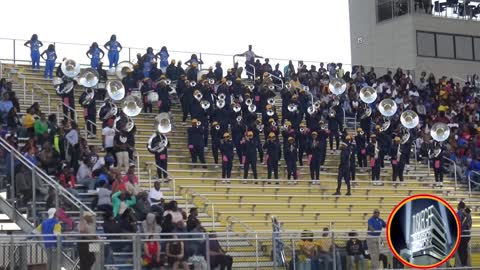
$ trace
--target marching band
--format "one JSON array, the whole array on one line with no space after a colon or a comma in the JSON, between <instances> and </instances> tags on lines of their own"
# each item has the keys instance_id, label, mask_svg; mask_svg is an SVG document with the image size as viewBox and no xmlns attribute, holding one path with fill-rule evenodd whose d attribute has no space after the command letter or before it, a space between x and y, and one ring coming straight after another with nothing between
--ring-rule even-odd
<instances>
[{"instance_id":1,"label":"marching band","mask_svg":"<svg viewBox=\"0 0 480 270\"><path fill-rule=\"evenodd\" d=\"M191 126L187 130L188 144L192 164L201 163L206 170L205 154L210 136L213 159L216 166L221 165L223 183L230 183L236 152L243 174L243 183L247 183L248 175L251 168L254 184L258 183L257 160L267 168L267 184L271 183L272 176L279 185L279 170L282 158L285 166L288 184L296 184L306 158L312 185L320 185L320 172L329 168L325 164L327 148L341 156L338 171L338 186L334 195L339 195L342 181L347 183L347 195L351 195L351 185L355 186L357 166L362 173L370 166L372 184L383 185L380 176L386 156L392 165L392 182L398 180L403 184L405 167L409 162L416 127L419 123L419 117L414 111L406 110L396 117L397 107L395 101L386 98L377 103L377 91L368 85L360 90L360 98L363 104L358 104L357 119L361 125L349 135L345 121L344 104L346 100L344 93L349 86L342 79L331 79L327 87L330 92L328 99L316 100L310 89L294 80L281 85L275 84L268 72L252 81L244 81L230 73L224 78L217 80L212 71L197 70L195 75L180 75L177 81L170 81L165 75L151 76L150 72L155 69L156 57L150 47L146 54L139 58L139 63L122 62L117 64L115 57L111 56L117 79L107 80L104 87L108 95L100 106L98 116L105 126L113 120L115 130L119 132L117 146L123 151L128 149L129 157L133 159L135 126L133 118L143 111L149 113L158 110L159 115L155 119L155 131L148 141L147 148L155 157L158 178L168 181L168 134L172 128L170 109L172 105L171 96L177 94L183 112L182 123L191 116ZM60 67L62 77L53 79L58 95L62 96L65 117L74 118L73 92L76 87L85 87L78 102L84 109L84 118L89 138L95 138L97 113L96 104L97 97L96 92L100 87L98 71L92 68L81 70L79 64L71 59L65 59ZM443 179L442 144L449 132L448 126L439 124L431 128L431 136L436 141L428 156L432 161L436 180L440 185ZM281 118L277 113L276 90L281 92ZM128 162L122 155L121 166L127 167ZM194 60L190 68L198 69ZM120 110L115 103L124 102ZM137 80L138 74L143 74L142 80ZM126 142L126 138L131 138L131 143ZM265 139L262 145L262 135Z\"/></svg>"}]
</instances>

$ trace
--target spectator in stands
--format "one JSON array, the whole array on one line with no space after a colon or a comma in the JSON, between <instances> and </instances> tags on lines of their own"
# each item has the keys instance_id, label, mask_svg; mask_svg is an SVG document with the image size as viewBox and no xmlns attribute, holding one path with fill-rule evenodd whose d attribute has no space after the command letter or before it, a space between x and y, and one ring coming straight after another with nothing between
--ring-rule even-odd
<instances>
[{"instance_id":1,"label":"spectator in stands","mask_svg":"<svg viewBox=\"0 0 480 270\"><path fill-rule=\"evenodd\" d=\"M22 127L22 122L21 124L20 118L17 113L17 109L14 107L12 107L8 113L6 119L7 127L10 132L17 133L18 129Z\"/></svg>"},{"instance_id":2,"label":"spectator in stands","mask_svg":"<svg viewBox=\"0 0 480 270\"><path fill-rule=\"evenodd\" d=\"M109 68L110 69L117 66L119 59L119 53L123 48L119 42L118 43L117 38L115 34L113 34L108 42L105 43L104 48L108 50Z\"/></svg>"},{"instance_id":3,"label":"spectator in stands","mask_svg":"<svg viewBox=\"0 0 480 270\"><path fill-rule=\"evenodd\" d=\"M86 212L83 217L79 224L79 234L89 234L89 236L81 236L80 238L81 242L78 243L79 261L79 266L81 270L88 270L92 269L92 267L95 261L95 255L90 248L92 246L97 246L97 243L86 242L86 240L91 240L98 239L90 234L95 234L96 230L96 226L95 221L93 216L91 212Z\"/></svg>"},{"instance_id":4,"label":"spectator in stands","mask_svg":"<svg viewBox=\"0 0 480 270\"><path fill-rule=\"evenodd\" d=\"M362 242L357 238L357 232L353 231L348 233L350 238L347 242L346 246L347 256L346 260L347 266L347 270L351 270L353 267L353 265L356 265L355 269L361 269L361 270L365 269L364 249L363 248Z\"/></svg>"},{"instance_id":5,"label":"spectator in stands","mask_svg":"<svg viewBox=\"0 0 480 270\"><path fill-rule=\"evenodd\" d=\"M168 216L166 215L171 215L172 219L172 223L178 228L184 229L185 227L185 223L182 212L178 207L177 201L173 200L168 203L168 204L165 208L164 217Z\"/></svg>"},{"instance_id":6,"label":"spectator in stands","mask_svg":"<svg viewBox=\"0 0 480 270\"><path fill-rule=\"evenodd\" d=\"M35 119L32 112L32 108L28 109L23 119L23 126L26 130L27 131L27 135L30 136L34 134L34 129Z\"/></svg>"},{"instance_id":7,"label":"spectator in stands","mask_svg":"<svg viewBox=\"0 0 480 270\"><path fill-rule=\"evenodd\" d=\"M126 210L136 204L136 197L122 191L118 191L112 195L113 215L115 218L119 215L123 215L123 214Z\"/></svg>"},{"instance_id":8,"label":"spectator in stands","mask_svg":"<svg viewBox=\"0 0 480 270\"><path fill-rule=\"evenodd\" d=\"M232 269L233 259L231 256L227 255L216 238L217 238L216 232L212 232L210 235L209 245L210 265L212 269L216 268L218 265L220 268L220 270L226 270L224 269L230 270Z\"/></svg>"},{"instance_id":9,"label":"spectator in stands","mask_svg":"<svg viewBox=\"0 0 480 270\"><path fill-rule=\"evenodd\" d=\"M38 155L38 159L43 170L48 174L54 174L56 169L58 168L59 160L58 155L54 150L50 142L45 142L43 145L42 149Z\"/></svg>"},{"instance_id":10,"label":"spectator in stands","mask_svg":"<svg viewBox=\"0 0 480 270\"><path fill-rule=\"evenodd\" d=\"M100 211L109 212L113 212L112 202L111 201L111 196L112 192L109 188L108 190L108 185L106 181L104 180L100 180L99 183L97 190L98 201L97 202L97 210Z\"/></svg>"},{"instance_id":11,"label":"spectator in stands","mask_svg":"<svg viewBox=\"0 0 480 270\"><path fill-rule=\"evenodd\" d=\"M163 198L163 194L161 190L160 189L161 186L160 181L155 181L154 183L154 187L150 189L148 197L151 207L152 206L156 204L160 203L161 199Z\"/></svg>"},{"instance_id":12,"label":"spectator in stands","mask_svg":"<svg viewBox=\"0 0 480 270\"><path fill-rule=\"evenodd\" d=\"M313 235L312 231L304 230L301 236L301 240L299 244L299 250L297 254L297 258L295 258L296 269L303 270L307 270L312 268L312 260L316 256L316 252L315 245L313 242Z\"/></svg>"},{"instance_id":13,"label":"spectator in stands","mask_svg":"<svg viewBox=\"0 0 480 270\"><path fill-rule=\"evenodd\" d=\"M78 197L78 192L75 188L76 181L75 176L73 172L73 170L68 164L64 163L61 166L61 170L58 176L59 181L60 185L61 185L70 192L77 197Z\"/></svg>"},{"instance_id":14,"label":"spectator in stands","mask_svg":"<svg viewBox=\"0 0 480 270\"><path fill-rule=\"evenodd\" d=\"M214 77L217 82L221 81L221 80L223 77L223 70L221 66L222 63L219 61L218 60L215 64Z\"/></svg>"},{"instance_id":15,"label":"spectator in stands","mask_svg":"<svg viewBox=\"0 0 480 270\"><path fill-rule=\"evenodd\" d=\"M137 232L137 221L135 217L134 211L130 208L127 208L120 216L119 214L118 220L119 224L122 229L122 233L132 234Z\"/></svg>"},{"instance_id":16,"label":"spectator in stands","mask_svg":"<svg viewBox=\"0 0 480 270\"><path fill-rule=\"evenodd\" d=\"M380 252L379 249L381 230L387 226L384 220L380 218L380 213L378 209L373 210L373 215L368 221L368 231L367 243L368 249L371 259L372 269L379 269L379 256Z\"/></svg>"},{"instance_id":17,"label":"spectator in stands","mask_svg":"<svg viewBox=\"0 0 480 270\"><path fill-rule=\"evenodd\" d=\"M2 99L0 102L0 123L7 123L7 118L8 114L13 107L14 107L12 102L10 99L10 94L7 92L5 92L2 97Z\"/></svg>"},{"instance_id":18,"label":"spectator in stands","mask_svg":"<svg viewBox=\"0 0 480 270\"><path fill-rule=\"evenodd\" d=\"M144 253L142 258L143 260L143 266L147 269L164 269L163 264L161 260L161 246L158 241L154 240L157 239L152 235L150 235L144 245Z\"/></svg>"},{"instance_id":19,"label":"spectator in stands","mask_svg":"<svg viewBox=\"0 0 480 270\"><path fill-rule=\"evenodd\" d=\"M188 232L192 231L197 225L197 223L201 223L200 222L198 219L198 209L194 207L190 209L190 213L187 219L187 227L186 227Z\"/></svg>"},{"instance_id":20,"label":"spectator in stands","mask_svg":"<svg viewBox=\"0 0 480 270\"><path fill-rule=\"evenodd\" d=\"M88 190L92 190L95 188L96 180L93 176L91 166L93 165L90 163L90 159L88 155L84 155L82 158L81 164L77 172L76 177L77 183L84 185Z\"/></svg>"},{"instance_id":21,"label":"spectator in stands","mask_svg":"<svg viewBox=\"0 0 480 270\"><path fill-rule=\"evenodd\" d=\"M99 48L97 42L93 42L89 49L86 53L86 56L91 59L91 68L96 69L97 69L98 65L100 61L104 56L105 54L103 50Z\"/></svg>"},{"instance_id":22,"label":"spectator in stands","mask_svg":"<svg viewBox=\"0 0 480 270\"><path fill-rule=\"evenodd\" d=\"M30 40L26 41L23 46L29 47L31 52L30 54L32 62L32 69L36 69L39 70L40 68L40 54L39 50L43 45L43 44L39 39L38 41L38 36L37 34L33 34Z\"/></svg>"},{"instance_id":23,"label":"spectator in stands","mask_svg":"<svg viewBox=\"0 0 480 270\"><path fill-rule=\"evenodd\" d=\"M121 237L117 235L122 233L122 229L118 223L114 218L112 212L108 211L106 211L103 215L103 230L106 235L107 240L117 240L121 239ZM111 246L113 251L117 252L121 252L124 249L128 249L129 245L130 247L132 246L125 242L110 241L112 242L109 242ZM115 234L112 236L108 235L110 234Z\"/></svg>"},{"instance_id":24,"label":"spectator in stands","mask_svg":"<svg viewBox=\"0 0 480 270\"><path fill-rule=\"evenodd\" d=\"M180 264L184 270L188 270L190 269L187 263L186 259L184 255L184 245L183 241L177 241L178 237L175 235L172 236L173 241L171 241L167 242L166 248L166 252L169 265L172 265L172 270L177 270L179 266Z\"/></svg>"},{"instance_id":25,"label":"spectator in stands","mask_svg":"<svg viewBox=\"0 0 480 270\"><path fill-rule=\"evenodd\" d=\"M27 204L30 200L32 197L32 172L26 166L22 165L18 166L18 171L15 175L15 188L18 198L19 206L23 206Z\"/></svg>"},{"instance_id":26,"label":"spectator in stands","mask_svg":"<svg viewBox=\"0 0 480 270\"><path fill-rule=\"evenodd\" d=\"M35 121L34 128L34 132L37 138L37 142L39 145L43 145L43 144L47 139L48 141L48 125L46 119L46 117L44 113L42 113L41 115L40 113L40 118Z\"/></svg>"},{"instance_id":27,"label":"spectator in stands","mask_svg":"<svg viewBox=\"0 0 480 270\"><path fill-rule=\"evenodd\" d=\"M142 221L146 219L147 215L150 211L150 206L148 202L148 196L147 192L143 191L140 192L134 196L136 197L136 204L132 207L135 213L136 219L140 221Z\"/></svg>"},{"instance_id":28,"label":"spectator in stands","mask_svg":"<svg viewBox=\"0 0 480 270\"><path fill-rule=\"evenodd\" d=\"M234 55L237 57L246 57L246 60L254 62L255 60L255 58L262 58L264 57L255 54L252 50L252 45L249 45L248 48L248 50L243 53Z\"/></svg>"},{"instance_id":29,"label":"spectator in stands","mask_svg":"<svg viewBox=\"0 0 480 270\"><path fill-rule=\"evenodd\" d=\"M460 243L457 250L458 256L460 260L460 264L457 266L469 266L469 256L470 256L468 248L468 244L471 238L471 233L470 231L472 227L472 223L471 210L467 207L463 201L459 203L458 208L457 215L458 215L461 227L461 234Z\"/></svg>"},{"instance_id":30,"label":"spectator in stands","mask_svg":"<svg viewBox=\"0 0 480 270\"><path fill-rule=\"evenodd\" d=\"M73 231L74 227L74 221L65 211L66 206L67 208L67 203L59 197L59 204L56 215L58 220L62 226L62 231L65 232L69 232Z\"/></svg>"},{"instance_id":31,"label":"spectator in stands","mask_svg":"<svg viewBox=\"0 0 480 270\"><path fill-rule=\"evenodd\" d=\"M162 230L162 229L157 223L156 217L154 213L148 213L144 221L143 220L141 225L142 233L149 234L160 234Z\"/></svg>"},{"instance_id":32,"label":"spectator in stands","mask_svg":"<svg viewBox=\"0 0 480 270\"><path fill-rule=\"evenodd\" d=\"M46 50L42 52L41 56L46 62L44 74L44 78L47 79L52 79L53 77L53 71L57 57L55 50L54 44L50 44Z\"/></svg>"},{"instance_id":33,"label":"spectator in stands","mask_svg":"<svg viewBox=\"0 0 480 270\"><path fill-rule=\"evenodd\" d=\"M77 123L76 122L72 122L68 124L67 123L66 132L65 138L66 140L66 160L69 162L70 168L71 166L74 170L75 173L78 169L79 165L80 153L80 149L79 140L80 140Z\"/></svg>"},{"instance_id":34,"label":"spectator in stands","mask_svg":"<svg viewBox=\"0 0 480 270\"><path fill-rule=\"evenodd\" d=\"M117 162L117 168L125 173L128 169L129 165L128 150L129 146L127 142L127 134L123 131L121 131L116 134L115 133L114 142L114 149Z\"/></svg>"},{"instance_id":35,"label":"spectator in stands","mask_svg":"<svg viewBox=\"0 0 480 270\"><path fill-rule=\"evenodd\" d=\"M24 155L25 159L29 161L29 162L35 166L38 166L39 164L39 163L38 159L36 155L37 151L35 147L32 146L32 147L27 148L27 150Z\"/></svg>"},{"instance_id":36,"label":"spectator in stands","mask_svg":"<svg viewBox=\"0 0 480 270\"><path fill-rule=\"evenodd\" d=\"M48 219L44 220L35 230L43 235L44 244L47 254L47 269L50 270L56 269L58 264L61 258L58 258L56 251L57 245L57 236L61 234L61 228L60 224L56 218L56 208L51 208L47 210Z\"/></svg>"},{"instance_id":37,"label":"spectator in stands","mask_svg":"<svg viewBox=\"0 0 480 270\"><path fill-rule=\"evenodd\" d=\"M114 120L113 119L109 119L107 124L108 125L103 128L102 133L102 141L105 152L108 154L114 155L114 148L115 128L114 130L113 127Z\"/></svg>"}]
</instances>

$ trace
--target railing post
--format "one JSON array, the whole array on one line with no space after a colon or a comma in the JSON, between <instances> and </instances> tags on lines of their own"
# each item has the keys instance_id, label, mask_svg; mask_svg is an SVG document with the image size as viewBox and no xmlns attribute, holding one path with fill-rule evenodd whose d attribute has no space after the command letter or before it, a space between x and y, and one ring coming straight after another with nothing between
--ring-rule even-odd
<instances>
[{"instance_id":1,"label":"railing post","mask_svg":"<svg viewBox=\"0 0 480 270\"><path fill-rule=\"evenodd\" d=\"M173 191L173 200L176 200L176 181L174 177L172 177ZM168 178L168 173L167 176Z\"/></svg>"},{"instance_id":2,"label":"railing post","mask_svg":"<svg viewBox=\"0 0 480 270\"><path fill-rule=\"evenodd\" d=\"M207 268L210 269L210 252L209 235L208 233L204 233L205 242L206 248L206 254Z\"/></svg>"},{"instance_id":3,"label":"railing post","mask_svg":"<svg viewBox=\"0 0 480 270\"><path fill-rule=\"evenodd\" d=\"M15 270L15 254L14 237L12 233L10 236L10 246L9 250L10 250L9 254L10 254L9 266L10 270Z\"/></svg>"},{"instance_id":4,"label":"railing post","mask_svg":"<svg viewBox=\"0 0 480 270\"><path fill-rule=\"evenodd\" d=\"M131 55L131 49L129 46L128 51L128 57L130 62L132 62Z\"/></svg>"},{"instance_id":5,"label":"railing post","mask_svg":"<svg viewBox=\"0 0 480 270\"><path fill-rule=\"evenodd\" d=\"M255 251L256 265L256 269L258 269L259 265L259 258L258 243L258 235L259 234L255 233Z\"/></svg>"},{"instance_id":6,"label":"railing post","mask_svg":"<svg viewBox=\"0 0 480 270\"><path fill-rule=\"evenodd\" d=\"M141 240L139 235L135 235L134 238L134 262L133 260L135 270L141 270L142 268L141 257L142 259L141 248Z\"/></svg>"},{"instance_id":7,"label":"railing post","mask_svg":"<svg viewBox=\"0 0 480 270\"><path fill-rule=\"evenodd\" d=\"M61 265L62 266L62 246L61 236L59 235L57 235L56 239L57 243L56 244L56 248L54 256L56 257L56 261L55 259L56 264L55 268L58 270L60 270L62 269Z\"/></svg>"},{"instance_id":8,"label":"railing post","mask_svg":"<svg viewBox=\"0 0 480 270\"><path fill-rule=\"evenodd\" d=\"M211 205L212 209L212 230L215 230L215 210L213 202Z\"/></svg>"},{"instance_id":9,"label":"railing post","mask_svg":"<svg viewBox=\"0 0 480 270\"><path fill-rule=\"evenodd\" d=\"M292 237L291 239L292 249L292 256L293 270L296 270L296 256L295 245L295 241Z\"/></svg>"},{"instance_id":10,"label":"railing post","mask_svg":"<svg viewBox=\"0 0 480 270\"><path fill-rule=\"evenodd\" d=\"M469 193L469 197L471 197L471 173L469 173L468 176L468 183Z\"/></svg>"},{"instance_id":11,"label":"railing post","mask_svg":"<svg viewBox=\"0 0 480 270\"><path fill-rule=\"evenodd\" d=\"M26 80L24 76L23 81L23 88L24 98L23 103L26 104Z\"/></svg>"},{"instance_id":12,"label":"railing post","mask_svg":"<svg viewBox=\"0 0 480 270\"><path fill-rule=\"evenodd\" d=\"M272 244L273 262L273 266L275 270L277 269L277 251L277 240L276 236L279 236L275 233L275 229L272 234Z\"/></svg>"},{"instance_id":13,"label":"railing post","mask_svg":"<svg viewBox=\"0 0 480 270\"><path fill-rule=\"evenodd\" d=\"M337 270L337 265L335 264L337 264L336 251L335 240L334 233L332 230L332 237L331 235L332 240L332 244L333 248L332 252L333 266L333 270ZM338 270L342 270L343 269L338 269Z\"/></svg>"},{"instance_id":14,"label":"railing post","mask_svg":"<svg viewBox=\"0 0 480 270\"><path fill-rule=\"evenodd\" d=\"M10 153L10 187L11 197L13 200L16 196L15 195L15 173L14 168L15 170L15 163L14 165L15 159L14 154L15 154L12 150Z\"/></svg>"},{"instance_id":15,"label":"railing post","mask_svg":"<svg viewBox=\"0 0 480 270\"><path fill-rule=\"evenodd\" d=\"M16 41L17 40L13 39L13 61L15 65L16 62Z\"/></svg>"},{"instance_id":16,"label":"railing post","mask_svg":"<svg viewBox=\"0 0 480 270\"><path fill-rule=\"evenodd\" d=\"M37 223L36 220L37 222L36 199L36 172L35 168L32 168L32 211L33 223L35 227Z\"/></svg>"},{"instance_id":17,"label":"railing post","mask_svg":"<svg viewBox=\"0 0 480 270\"><path fill-rule=\"evenodd\" d=\"M58 209L59 207L59 196L58 183L57 186L55 188L55 208Z\"/></svg>"},{"instance_id":18,"label":"railing post","mask_svg":"<svg viewBox=\"0 0 480 270\"><path fill-rule=\"evenodd\" d=\"M456 193L457 189L457 173L456 164L455 162L453 163L454 169L454 177L455 185L454 190Z\"/></svg>"}]
</instances>

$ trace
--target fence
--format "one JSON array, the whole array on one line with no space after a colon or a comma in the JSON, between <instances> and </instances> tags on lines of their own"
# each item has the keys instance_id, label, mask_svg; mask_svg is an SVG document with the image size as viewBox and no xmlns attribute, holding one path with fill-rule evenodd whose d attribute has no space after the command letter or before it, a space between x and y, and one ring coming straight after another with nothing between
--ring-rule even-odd
<instances>
[{"instance_id":1,"label":"fence","mask_svg":"<svg viewBox=\"0 0 480 270\"><path fill-rule=\"evenodd\" d=\"M175 243L182 242L185 250L184 259L191 264L203 262L209 265L217 260L211 252L218 242L227 255L233 256L233 269L328 269L349 269L355 264L365 265L363 269L371 269L371 255L368 248L358 256L349 257L345 248L346 243L350 238L347 231L314 231L309 237L301 232L261 233L248 232L242 233L216 233L138 234L102 234L92 235L68 234L56 236L50 241L44 241L40 235L0 235L0 269L17 269L24 270L30 265L45 265L48 261L47 257L52 260L61 259L59 250L75 253L86 246L95 258L95 265L93 269L105 269L105 267L125 267L129 269L142 269L145 242L159 243L161 257L168 256L167 248ZM383 264L383 269L398 269L403 267L394 260L384 237L369 237L359 231L356 240L364 244L368 242L372 246L377 240L379 245L379 264ZM476 265L480 262L480 232L472 233L468 251L470 255L470 263ZM50 242L54 247L45 251L35 249L35 247ZM453 268L455 264L453 259L439 269L465 269L460 267ZM284 253L283 260L273 260L277 253ZM307 256L309 248L317 250L314 256ZM280 246L284 249L278 250Z\"/></svg>"}]
</instances>

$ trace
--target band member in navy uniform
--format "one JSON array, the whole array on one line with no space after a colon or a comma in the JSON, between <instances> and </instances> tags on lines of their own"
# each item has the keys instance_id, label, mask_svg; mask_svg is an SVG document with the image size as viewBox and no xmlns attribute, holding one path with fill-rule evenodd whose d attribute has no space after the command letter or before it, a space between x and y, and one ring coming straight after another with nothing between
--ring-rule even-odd
<instances>
[{"instance_id":1,"label":"band member in navy uniform","mask_svg":"<svg viewBox=\"0 0 480 270\"><path fill-rule=\"evenodd\" d=\"M222 157L222 183L230 183L231 174L233 163L234 153L233 151L234 145L233 145L231 137L229 133L224 133L223 135L223 139L220 145L220 150Z\"/></svg>"},{"instance_id":2,"label":"band member in navy uniform","mask_svg":"<svg viewBox=\"0 0 480 270\"><path fill-rule=\"evenodd\" d=\"M264 127L261 123L261 121L262 120L258 119L255 125L251 129L253 132L254 136L254 140L256 144L258 155L259 153L259 160L261 164L263 161L264 154L261 141L260 135L262 132Z\"/></svg>"},{"instance_id":3,"label":"band member in navy uniform","mask_svg":"<svg viewBox=\"0 0 480 270\"><path fill-rule=\"evenodd\" d=\"M287 144L285 148L284 157L286 162L287 168L287 174L288 184L291 184L290 180L293 176L294 182L292 183L297 184L297 167L296 163L298 155L297 146L296 148L295 142L295 138L293 137L288 137L287 142Z\"/></svg>"},{"instance_id":4,"label":"band member in navy uniform","mask_svg":"<svg viewBox=\"0 0 480 270\"><path fill-rule=\"evenodd\" d=\"M157 133L151 136L147 144L147 148L150 153L154 154L155 158L155 162L157 167L157 175L159 179L165 179L168 183L167 163L168 165L168 145L167 145L163 147L158 147L159 143L163 140L163 135L157 132ZM154 147L157 146L157 148Z\"/></svg>"},{"instance_id":5,"label":"band member in navy uniform","mask_svg":"<svg viewBox=\"0 0 480 270\"><path fill-rule=\"evenodd\" d=\"M222 136L222 133L221 128L218 122L214 121L212 124L210 132L212 145L212 152L214 160L214 162L217 166L218 162L218 154Z\"/></svg>"},{"instance_id":6,"label":"band member in navy uniform","mask_svg":"<svg viewBox=\"0 0 480 270\"><path fill-rule=\"evenodd\" d=\"M357 154L358 164L360 168L366 168L367 166L366 141L365 134L362 128L358 128L357 131L357 135L355 136L356 150Z\"/></svg>"},{"instance_id":7,"label":"band member in navy uniform","mask_svg":"<svg viewBox=\"0 0 480 270\"><path fill-rule=\"evenodd\" d=\"M299 166L303 166L303 156L306 152L308 148L310 136L309 131L304 122L300 124L299 132L297 136L298 150L298 156Z\"/></svg>"},{"instance_id":8,"label":"band member in navy uniform","mask_svg":"<svg viewBox=\"0 0 480 270\"><path fill-rule=\"evenodd\" d=\"M273 118L269 118L267 121L268 124L264 127L264 131L265 141L268 140L268 136L272 131L277 139L278 139L279 131L277 124Z\"/></svg>"},{"instance_id":9,"label":"band member in navy uniform","mask_svg":"<svg viewBox=\"0 0 480 270\"><path fill-rule=\"evenodd\" d=\"M242 162L244 166L244 177L243 183L247 183L249 167L251 166L253 174L253 176L255 180L255 184L258 184L257 179L257 171L256 167L257 159L257 145L254 139L254 136L253 131L247 131L246 137L245 138L242 142L244 156L242 158Z\"/></svg>"},{"instance_id":10,"label":"band member in navy uniform","mask_svg":"<svg viewBox=\"0 0 480 270\"><path fill-rule=\"evenodd\" d=\"M327 139L329 136L330 131L327 128L323 121L320 121L319 124L320 127L318 132L319 146L320 153L319 156L319 161L321 166L323 167L325 162L327 149ZM324 169L322 168L321 168L322 170Z\"/></svg>"},{"instance_id":11,"label":"band member in navy uniform","mask_svg":"<svg viewBox=\"0 0 480 270\"><path fill-rule=\"evenodd\" d=\"M230 108L229 104L224 101L217 100L216 103L216 109L213 111L212 116L212 120L218 122L218 123L220 127L221 134L227 132L232 118L232 112Z\"/></svg>"},{"instance_id":12,"label":"band member in navy uniform","mask_svg":"<svg viewBox=\"0 0 480 270\"><path fill-rule=\"evenodd\" d=\"M321 144L318 137L318 133L314 130L311 134L311 138L309 141L309 145L307 151L311 180L312 180L312 184L320 184L320 159L322 154L321 153ZM325 151L326 149L326 142L325 144Z\"/></svg>"},{"instance_id":13,"label":"band member in navy uniform","mask_svg":"<svg viewBox=\"0 0 480 270\"><path fill-rule=\"evenodd\" d=\"M371 116L366 117L366 116L362 118L363 112L365 109L366 108L361 108L361 111L357 114L360 115L360 126L364 132L365 133L366 141L369 141L371 133L371 126L372 120ZM369 104L368 106L370 106Z\"/></svg>"},{"instance_id":14,"label":"band member in navy uniform","mask_svg":"<svg viewBox=\"0 0 480 270\"><path fill-rule=\"evenodd\" d=\"M182 122L184 125L186 121L189 113L190 113L190 107L193 102L194 98L193 94L194 90L189 84L189 81L186 80L186 75L182 74L177 82L177 94L179 95L180 103L181 101L183 115L182 116Z\"/></svg>"},{"instance_id":15,"label":"band member in navy uniform","mask_svg":"<svg viewBox=\"0 0 480 270\"><path fill-rule=\"evenodd\" d=\"M60 89L64 89L66 87L70 87L72 83L73 85L73 89L66 91L61 90L61 92L60 96L63 103L62 103L64 118L66 120L68 119L68 115L70 115L70 119L75 119L75 111L74 94L74 90L77 85L77 83L74 79L64 76L63 78L63 82L60 86Z\"/></svg>"},{"instance_id":16,"label":"band member in navy uniform","mask_svg":"<svg viewBox=\"0 0 480 270\"><path fill-rule=\"evenodd\" d=\"M379 145L376 139L376 135L372 134L370 137L370 142L367 146L367 154L369 158L370 162L371 171L373 184L375 185L382 184L378 181L380 181L380 174L379 149Z\"/></svg>"},{"instance_id":17,"label":"band member in navy uniform","mask_svg":"<svg viewBox=\"0 0 480 270\"><path fill-rule=\"evenodd\" d=\"M336 114L337 113L333 114L329 113L328 118L328 128L330 133L329 134L329 143L331 152L333 153L333 138L335 137L336 146L336 150L340 149L339 148L340 139L339 132L339 123Z\"/></svg>"},{"instance_id":18,"label":"band member in navy uniform","mask_svg":"<svg viewBox=\"0 0 480 270\"><path fill-rule=\"evenodd\" d=\"M265 149L266 153L265 157L267 166L267 172L268 184L271 184L270 180L272 176L272 171L274 175L274 179L277 179L276 184L278 184L278 164L280 159L281 151L280 145L278 141L274 132L270 132L268 135L268 139L264 144L263 148Z\"/></svg>"},{"instance_id":19,"label":"band member in navy uniform","mask_svg":"<svg viewBox=\"0 0 480 270\"><path fill-rule=\"evenodd\" d=\"M346 144L347 142L347 146L349 153L349 164L350 180L355 186L356 172L356 159L355 155L357 151L356 149L357 147L355 143L354 144L353 139L351 135L346 135L345 138Z\"/></svg>"},{"instance_id":20,"label":"band member in navy uniform","mask_svg":"<svg viewBox=\"0 0 480 270\"><path fill-rule=\"evenodd\" d=\"M188 147L190 151L192 159L192 163L197 163L197 157L203 165L205 163L203 134L204 132L203 127L198 125L198 123L197 119L192 119L192 127L188 128L187 132L188 136ZM206 165L204 165L203 168L207 169Z\"/></svg>"},{"instance_id":21,"label":"band member in navy uniform","mask_svg":"<svg viewBox=\"0 0 480 270\"><path fill-rule=\"evenodd\" d=\"M401 160L401 152L400 137L395 137L394 139L394 143L391 148L389 156L390 154L391 159L390 159L392 167L392 182L396 182L397 177L399 178L400 182L403 182L403 167L405 166L400 166ZM402 169L402 171L399 170Z\"/></svg>"},{"instance_id":22,"label":"band member in navy uniform","mask_svg":"<svg viewBox=\"0 0 480 270\"><path fill-rule=\"evenodd\" d=\"M143 82L141 87L140 90L143 97L144 111L146 113L151 113L152 111L153 106L151 102L148 99L148 94L153 91L154 91L150 78L149 79L148 77L143 79Z\"/></svg>"},{"instance_id":23,"label":"band member in navy uniform","mask_svg":"<svg viewBox=\"0 0 480 270\"><path fill-rule=\"evenodd\" d=\"M434 172L435 182L435 186L442 186L443 184L443 147L438 142L434 142L433 147L433 148L429 150L428 155L429 153L429 157L432 161L433 168Z\"/></svg>"},{"instance_id":24,"label":"band member in navy uniform","mask_svg":"<svg viewBox=\"0 0 480 270\"><path fill-rule=\"evenodd\" d=\"M105 43L104 48L108 50L109 68L110 69L117 66L119 59L119 53L122 49L122 47L120 43L116 40L116 36L117 35L113 34L108 42Z\"/></svg>"},{"instance_id":25,"label":"band member in navy uniform","mask_svg":"<svg viewBox=\"0 0 480 270\"><path fill-rule=\"evenodd\" d=\"M170 86L166 84L166 77L164 75L160 76L161 80L160 81L157 85L156 90L159 96L159 99L156 105L159 109L159 113L161 113L166 112L166 113L170 112L171 107L171 103L169 93L170 89L171 90Z\"/></svg>"},{"instance_id":26,"label":"band member in navy uniform","mask_svg":"<svg viewBox=\"0 0 480 270\"><path fill-rule=\"evenodd\" d=\"M243 124L242 117L240 114L235 120L235 121L231 128L232 134L233 143L234 143L236 151L237 154L239 159L239 163L243 166L243 147L241 143L243 139L243 137L246 131L245 125Z\"/></svg>"},{"instance_id":27,"label":"band member in navy uniform","mask_svg":"<svg viewBox=\"0 0 480 270\"><path fill-rule=\"evenodd\" d=\"M93 138L94 140L96 137L96 114L97 116L96 107L96 100L95 93L94 89L90 88L86 88L86 91L83 92L80 97L79 100L80 105L84 108L83 114L87 129L88 132L87 137L89 139Z\"/></svg>"},{"instance_id":28,"label":"band member in navy uniform","mask_svg":"<svg viewBox=\"0 0 480 270\"><path fill-rule=\"evenodd\" d=\"M276 112L274 107L271 105L269 104L265 106L265 110L262 113L262 123L267 123L269 119L273 119L276 122L278 122L278 116Z\"/></svg>"},{"instance_id":29,"label":"band member in navy uniform","mask_svg":"<svg viewBox=\"0 0 480 270\"><path fill-rule=\"evenodd\" d=\"M336 191L333 195L337 196L340 195L341 186L342 184L342 180L345 180L345 182L347 186L347 192L348 193L344 194L348 196L351 195L350 189L351 191L350 182L350 164L349 150L347 146L343 141L340 145L340 149L341 151L340 156L340 160L338 176L337 181L337 187Z\"/></svg>"}]
</instances>

